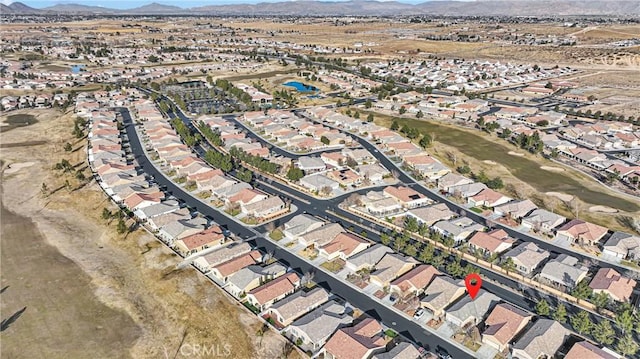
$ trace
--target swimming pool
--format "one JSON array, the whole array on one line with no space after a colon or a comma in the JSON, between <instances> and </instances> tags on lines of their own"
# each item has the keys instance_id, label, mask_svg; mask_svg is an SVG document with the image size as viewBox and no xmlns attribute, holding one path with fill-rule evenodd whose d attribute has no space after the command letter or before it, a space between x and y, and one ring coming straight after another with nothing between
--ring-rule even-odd
<instances>
[{"instance_id":1,"label":"swimming pool","mask_svg":"<svg viewBox=\"0 0 640 359\"><path fill-rule=\"evenodd\" d=\"M299 92L315 92L319 91L319 89L311 85L309 85L296 81L290 81L283 84L285 86L293 87Z\"/></svg>"}]
</instances>

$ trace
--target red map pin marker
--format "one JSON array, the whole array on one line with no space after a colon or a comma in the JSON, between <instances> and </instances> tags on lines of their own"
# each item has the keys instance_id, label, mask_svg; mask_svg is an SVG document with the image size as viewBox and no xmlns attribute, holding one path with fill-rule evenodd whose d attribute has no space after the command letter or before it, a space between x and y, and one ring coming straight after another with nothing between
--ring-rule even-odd
<instances>
[{"instance_id":1,"label":"red map pin marker","mask_svg":"<svg viewBox=\"0 0 640 359\"><path fill-rule=\"evenodd\" d=\"M476 297L480 289L482 284L482 280L478 273L471 273L465 277L465 285L468 292L473 301Z\"/></svg>"}]
</instances>

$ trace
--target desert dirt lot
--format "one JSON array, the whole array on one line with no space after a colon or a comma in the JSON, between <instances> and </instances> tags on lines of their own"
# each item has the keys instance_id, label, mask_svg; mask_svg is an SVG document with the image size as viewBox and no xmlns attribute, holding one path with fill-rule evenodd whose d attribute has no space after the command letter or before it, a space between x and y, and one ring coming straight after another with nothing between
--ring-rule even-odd
<instances>
[{"instance_id":1,"label":"desert dirt lot","mask_svg":"<svg viewBox=\"0 0 640 359\"><path fill-rule=\"evenodd\" d=\"M1 356L8 358L66 358L79 357L106 358L126 357L141 358L183 357L193 353L194 345L206 346L234 358L273 358L282 356L284 338L272 331L260 336L261 323L228 297L218 288L190 269L174 270L179 259L149 235L139 230L124 236L116 234L115 223L107 223L99 217L105 206L115 211L95 182L79 182L73 173L63 174L51 168L64 157L90 178L85 162L84 140L71 139L73 114L62 114L54 110L35 110L39 122L2 132L2 292L1 299L3 320L13 316L2 336ZM70 153L62 149L67 141L73 144L74 151ZM43 195L41 189L43 182L48 186L48 195ZM180 352L181 344L189 346ZM63 186L66 179L70 186Z\"/></svg>"}]
</instances>

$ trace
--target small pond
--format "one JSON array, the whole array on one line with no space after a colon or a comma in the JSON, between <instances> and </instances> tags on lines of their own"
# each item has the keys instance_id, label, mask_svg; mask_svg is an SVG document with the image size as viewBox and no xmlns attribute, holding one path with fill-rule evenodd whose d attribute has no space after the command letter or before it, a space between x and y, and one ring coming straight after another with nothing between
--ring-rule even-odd
<instances>
[{"instance_id":1,"label":"small pond","mask_svg":"<svg viewBox=\"0 0 640 359\"><path fill-rule=\"evenodd\" d=\"M285 86L293 87L299 92L315 92L319 91L319 89L311 85L309 85L296 81L290 81L283 84Z\"/></svg>"}]
</instances>

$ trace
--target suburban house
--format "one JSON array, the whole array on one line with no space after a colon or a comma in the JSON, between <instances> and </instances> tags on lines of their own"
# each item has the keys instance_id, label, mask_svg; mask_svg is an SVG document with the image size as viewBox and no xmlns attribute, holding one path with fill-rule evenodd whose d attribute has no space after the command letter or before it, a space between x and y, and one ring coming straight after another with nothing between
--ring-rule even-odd
<instances>
[{"instance_id":1,"label":"suburban house","mask_svg":"<svg viewBox=\"0 0 640 359\"><path fill-rule=\"evenodd\" d=\"M622 259L626 259L635 260L640 259L640 236L629 234L624 232L616 231L609 238L603 246L603 254Z\"/></svg>"},{"instance_id":2,"label":"suburban house","mask_svg":"<svg viewBox=\"0 0 640 359\"><path fill-rule=\"evenodd\" d=\"M508 348L514 338L529 322L532 318L531 314L507 303L501 303L496 306L487 318L485 322L486 327L482 333L482 343L487 344L501 352Z\"/></svg>"},{"instance_id":3,"label":"suburban house","mask_svg":"<svg viewBox=\"0 0 640 359\"><path fill-rule=\"evenodd\" d=\"M208 220L202 217L198 217L192 218L188 217L188 218L170 222L163 226L158 231L158 236L166 241L169 245L173 245L173 241L181 239L204 230L207 228Z\"/></svg>"},{"instance_id":4,"label":"suburban house","mask_svg":"<svg viewBox=\"0 0 640 359\"><path fill-rule=\"evenodd\" d=\"M595 245L608 233L608 228L591 223L578 219L573 219L559 229L556 234L556 238L568 240L572 243L582 243L590 245Z\"/></svg>"},{"instance_id":5,"label":"suburban house","mask_svg":"<svg viewBox=\"0 0 640 359\"><path fill-rule=\"evenodd\" d=\"M555 357L565 340L569 335L569 331L562 326L559 322L550 319L540 318L531 328L527 330L523 336L512 346L512 357L515 359L528 359L551 358Z\"/></svg>"},{"instance_id":6,"label":"suburban house","mask_svg":"<svg viewBox=\"0 0 640 359\"><path fill-rule=\"evenodd\" d=\"M325 359L368 359L371 355L381 351L385 348L386 342L382 334L382 326L375 320L371 318L367 318L353 326L340 329L330 338L320 352L323 354Z\"/></svg>"},{"instance_id":7,"label":"suburban house","mask_svg":"<svg viewBox=\"0 0 640 359\"><path fill-rule=\"evenodd\" d=\"M484 183L473 182L466 184L462 184L449 187L447 193L454 196L462 199L471 197L476 195L484 190L488 188Z\"/></svg>"},{"instance_id":8,"label":"suburban house","mask_svg":"<svg viewBox=\"0 0 640 359\"><path fill-rule=\"evenodd\" d=\"M299 180L299 184L304 187L314 192L319 192L323 190L328 188L332 191L336 190L340 188L340 184L338 182L331 179L322 173L315 173L304 177Z\"/></svg>"},{"instance_id":9,"label":"suburban house","mask_svg":"<svg viewBox=\"0 0 640 359\"><path fill-rule=\"evenodd\" d=\"M297 167L301 170L306 174L322 171L326 169L325 162L319 157L315 157L303 156L298 159Z\"/></svg>"},{"instance_id":10,"label":"suburban house","mask_svg":"<svg viewBox=\"0 0 640 359\"><path fill-rule=\"evenodd\" d=\"M300 347L304 350L310 350L313 354L322 347L333 333L340 327L351 323L352 317L347 314L345 306L333 300L331 300L298 319L285 329L289 337L296 343L299 339Z\"/></svg>"},{"instance_id":11,"label":"suburban house","mask_svg":"<svg viewBox=\"0 0 640 359\"><path fill-rule=\"evenodd\" d=\"M134 212L139 209L161 203L165 196L163 192L158 191L153 193L135 193L125 198L124 203L130 211Z\"/></svg>"},{"instance_id":12,"label":"suburban house","mask_svg":"<svg viewBox=\"0 0 640 359\"><path fill-rule=\"evenodd\" d=\"M390 286L390 292L395 293L401 298L406 298L410 296L418 296L422 294L424 290L431 282L435 277L443 274L433 266L429 265L420 264L393 281Z\"/></svg>"},{"instance_id":13,"label":"suburban house","mask_svg":"<svg viewBox=\"0 0 640 359\"><path fill-rule=\"evenodd\" d=\"M565 359L586 359L584 358L593 359L619 359L620 357L608 351L606 351L587 341L575 343L564 358Z\"/></svg>"},{"instance_id":14,"label":"suburban house","mask_svg":"<svg viewBox=\"0 0 640 359\"><path fill-rule=\"evenodd\" d=\"M179 252L186 256L200 251L204 249L222 244L224 241L225 237L221 228L216 225L198 233L185 237L174 242Z\"/></svg>"},{"instance_id":15,"label":"suburban house","mask_svg":"<svg viewBox=\"0 0 640 359\"><path fill-rule=\"evenodd\" d=\"M395 252L391 252L384 255L375 265L375 270L371 273L369 278L370 282L384 288L388 287L391 281L412 269L418 262L414 259Z\"/></svg>"},{"instance_id":16,"label":"suburban house","mask_svg":"<svg viewBox=\"0 0 640 359\"><path fill-rule=\"evenodd\" d=\"M468 238L473 233L477 231L483 231L485 227L468 217L460 217L446 221L438 221L430 228L446 237L451 237L455 241L455 245L459 245Z\"/></svg>"},{"instance_id":17,"label":"suburban house","mask_svg":"<svg viewBox=\"0 0 640 359\"><path fill-rule=\"evenodd\" d=\"M466 328L471 325L472 326L478 325L495 305L499 303L501 299L495 295L483 289L481 289L473 300L470 296L465 296L459 301L454 304L446 311L445 318L447 321L460 328Z\"/></svg>"},{"instance_id":18,"label":"suburban house","mask_svg":"<svg viewBox=\"0 0 640 359\"><path fill-rule=\"evenodd\" d=\"M330 293L320 287L316 287L308 292L303 291L299 291L276 303L267 309L263 316L267 316L274 320L279 327L283 328L289 325L296 319L319 306L329 300Z\"/></svg>"},{"instance_id":19,"label":"suburban house","mask_svg":"<svg viewBox=\"0 0 640 359\"><path fill-rule=\"evenodd\" d=\"M370 242L353 234L347 233L340 233L332 240L319 248L319 254L327 258L327 260L332 260L338 258L345 260L351 256L365 250L370 244Z\"/></svg>"},{"instance_id":20,"label":"suburban house","mask_svg":"<svg viewBox=\"0 0 640 359\"><path fill-rule=\"evenodd\" d=\"M394 198L386 196L383 191L370 191L365 194L360 196L360 202L370 214L378 217L389 216L401 213L403 210L403 205L394 199Z\"/></svg>"},{"instance_id":21,"label":"suburban house","mask_svg":"<svg viewBox=\"0 0 640 359\"><path fill-rule=\"evenodd\" d=\"M432 312L435 317L441 317L444 313L444 309L450 305L463 295L466 291L464 283L464 280L456 280L447 276L436 276L424 292L424 296L421 300L421 306L426 308Z\"/></svg>"},{"instance_id":22,"label":"suburban house","mask_svg":"<svg viewBox=\"0 0 640 359\"><path fill-rule=\"evenodd\" d=\"M252 305L260 310L264 310L268 308L277 301L294 292L300 286L300 278L296 272L289 272L263 285L248 292L246 296L248 302Z\"/></svg>"},{"instance_id":23,"label":"suburban house","mask_svg":"<svg viewBox=\"0 0 640 359\"><path fill-rule=\"evenodd\" d=\"M168 212L155 215L146 219L146 223L149 228L154 231L159 231L170 223L174 222L191 221L191 215L188 208L180 208L180 209ZM173 241L173 237L167 236L161 237L161 239L168 243ZM154 206L152 206L145 208L150 208Z\"/></svg>"},{"instance_id":24,"label":"suburban house","mask_svg":"<svg viewBox=\"0 0 640 359\"><path fill-rule=\"evenodd\" d=\"M346 260L346 264L345 267L352 272L357 272L364 269L368 270L373 268L380 260L385 254L394 252L391 248L377 243L361 252L352 256Z\"/></svg>"},{"instance_id":25,"label":"suburban house","mask_svg":"<svg viewBox=\"0 0 640 359\"><path fill-rule=\"evenodd\" d=\"M345 233L345 231L341 225L337 223L329 223L323 226L298 237L298 242L303 245L307 247L320 247L330 242L337 236L341 233Z\"/></svg>"},{"instance_id":26,"label":"suburban house","mask_svg":"<svg viewBox=\"0 0 640 359\"><path fill-rule=\"evenodd\" d=\"M244 297L246 293L256 288L265 282L280 277L286 273L286 269L282 264L275 262L264 267L257 265L251 265L241 269L228 277L227 282L224 289L236 298L240 299Z\"/></svg>"},{"instance_id":27,"label":"suburban house","mask_svg":"<svg viewBox=\"0 0 640 359\"><path fill-rule=\"evenodd\" d=\"M492 208L511 201L511 198L504 195L491 189L488 188L483 190L474 196L468 198L468 202L470 206L477 207L483 207Z\"/></svg>"},{"instance_id":28,"label":"suburban house","mask_svg":"<svg viewBox=\"0 0 640 359\"><path fill-rule=\"evenodd\" d=\"M449 188L454 186L474 183L474 181L466 177L453 173L449 173L438 179L437 184L438 182L438 189L445 192L449 192Z\"/></svg>"},{"instance_id":29,"label":"suburban house","mask_svg":"<svg viewBox=\"0 0 640 359\"><path fill-rule=\"evenodd\" d=\"M271 196L267 198L253 203L247 204L241 206L241 211L248 216L252 216L256 218L267 219L274 217L285 212L287 207L284 201L278 196Z\"/></svg>"},{"instance_id":30,"label":"suburban house","mask_svg":"<svg viewBox=\"0 0 640 359\"><path fill-rule=\"evenodd\" d=\"M527 199L526 200L512 201L502 205L493 208L494 213L501 216L508 216L514 219L519 219L524 217L534 210L538 208L531 200Z\"/></svg>"},{"instance_id":31,"label":"suburban house","mask_svg":"<svg viewBox=\"0 0 640 359\"><path fill-rule=\"evenodd\" d=\"M287 238L296 239L300 236L323 226L326 223L308 214L302 214L295 216L284 224L284 228L283 233Z\"/></svg>"},{"instance_id":32,"label":"suburban house","mask_svg":"<svg viewBox=\"0 0 640 359\"><path fill-rule=\"evenodd\" d=\"M630 299L637 282L630 278L623 277L622 275L613 269L609 268L600 268L589 284L595 294L602 292L607 293L614 301L628 302Z\"/></svg>"},{"instance_id":33,"label":"suburban house","mask_svg":"<svg viewBox=\"0 0 640 359\"><path fill-rule=\"evenodd\" d=\"M197 258L193 262L194 266L196 267L204 273L207 273L211 267L216 266L226 261L248 253L252 251L250 244L245 242L239 243L230 243L230 244L205 255Z\"/></svg>"},{"instance_id":34,"label":"suburban house","mask_svg":"<svg viewBox=\"0 0 640 359\"><path fill-rule=\"evenodd\" d=\"M383 191L386 196L393 198L405 208L410 209L422 206L431 203L430 199L409 187L401 187L387 186Z\"/></svg>"},{"instance_id":35,"label":"suburban house","mask_svg":"<svg viewBox=\"0 0 640 359\"><path fill-rule=\"evenodd\" d=\"M214 266L210 267L211 269L209 275L217 279L222 283L226 283L229 277L242 269L252 265L256 265L261 262L262 254L257 249L250 252L236 257Z\"/></svg>"},{"instance_id":36,"label":"suburban house","mask_svg":"<svg viewBox=\"0 0 640 359\"><path fill-rule=\"evenodd\" d=\"M512 249L503 256L503 261L507 258L511 258L517 271L524 275L530 275L545 261L549 258L550 254L548 251L542 249L532 242L526 242Z\"/></svg>"},{"instance_id":37,"label":"suburban house","mask_svg":"<svg viewBox=\"0 0 640 359\"><path fill-rule=\"evenodd\" d=\"M371 359L413 359L421 357L421 354L417 348L413 344L406 342L401 342L395 346L387 352L374 355Z\"/></svg>"},{"instance_id":38,"label":"suburban house","mask_svg":"<svg viewBox=\"0 0 640 359\"><path fill-rule=\"evenodd\" d=\"M555 259L549 260L538 275L541 282L563 287L569 290L574 288L577 284L587 276L588 272L588 268L580 264L577 258L569 256L565 254L561 254Z\"/></svg>"},{"instance_id":39,"label":"suburban house","mask_svg":"<svg viewBox=\"0 0 640 359\"><path fill-rule=\"evenodd\" d=\"M451 211L445 203L440 203L429 206L413 209L407 212L406 215L415 218L421 224L425 224L431 226L438 221L443 220L447 220L452 218L456 216L455 212Z\"/></svg>"},{"instance_id":40,"label":"suburban house","mask_svg":"<svg viewBox=\"0 0 640 359\"><path fill-rule=\"evenodd\" d=\"M227 203L238 203L241 207L267 199L268 197L267 195L257 190L250 188L245 188L240 191L227 199Z\"/></svg>"},{"instance_id":41,"label":"suburban house","mask_svg":"<svg viewBox=\"0 0 640 359\"><path fill-rule=\"evenodd\" d=\"M536 209L525 217L522 220L521 224L534 230L544 233L550 233L556 228L566 222L566 217L554 213L543 209Z\"/></svg>"},{"instance_id":42,"label":"suburban house","mask_svg":"<svg viewBox=\"0 0 640 359\"><path fill-rule=\"evenodd\" d=\"M172 200L168 200L160 203L145 207L135 211L134 214L139 220L145 221L149 219L160 215L169 213L177 211L180 209L178 201Z\"/></svg>"},{"instance_id":43,"label":"suburban house","mask_svg":"<svg viewBox=\"0 0 640 359\"><path fill-rule=\"evenodd\" d=\"M496 229L489 232L476 232L470 239L468 244L470 249L480 253L485 256L490 256L499 254L511 248L516 241L512 238L502 229Z\"/></svg>"}]
</instances>

